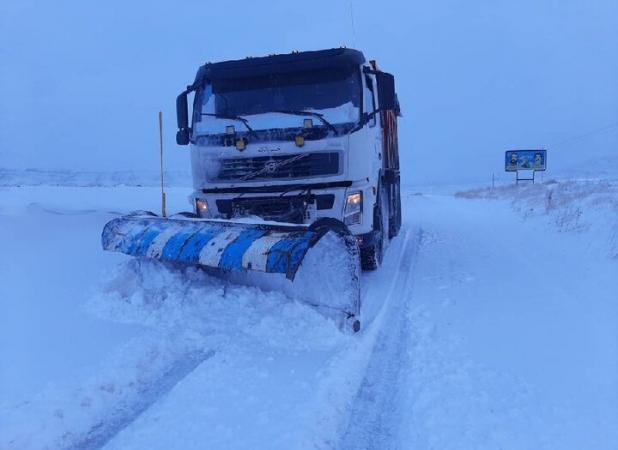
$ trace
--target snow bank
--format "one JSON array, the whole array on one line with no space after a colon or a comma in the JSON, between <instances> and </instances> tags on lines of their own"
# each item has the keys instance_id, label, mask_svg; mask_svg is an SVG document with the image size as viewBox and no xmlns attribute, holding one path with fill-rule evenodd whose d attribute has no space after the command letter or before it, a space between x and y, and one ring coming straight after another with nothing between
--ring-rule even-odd
<instances>
[{"instance_id":1,"label":"snow bank","mask_svg":"<svg viewBox=\"0 0 618 450\"><path fill-rule=\"evenodd\" d=\"M588 233L593 233L602 237L600 241L602 246L598 251L605 252L610 258L618 258L618 184L605 180L569 180L561 181L551 180L541 184L525 184L504 186L493 189L488 188L463 191L456 194L458 198L477 199L505 199L510 201L514 209L519 212L524 219L535 217L543 218L561 232ZM596 238L593 243L599 242Z\"/></svg>"},{"instance_id":2,"label":"snow bank","mask_svg":"<svg viewBox=\"0 0 618 450\"><path fill-rule=\"evenodd\" d=\"M609 227L615 224L614 192L603 183L564 183L465 192L456 197L431 195L410 197L415 217L423 231L423 239L414 274L413 291L407 313L410 332L402 366L402 383L394 383L395 408L385 432L378 426L372 434L383 438L382 445L368 445L364 448L509 449L615 449L618 441L616 406L618 397L618 325L618 260L608 258ZM568 221L560 220L572 206L582 208L578 228ZM554 191L546 210L545 199Z\"/></svg>"},{"instance_id":3,"label":"snow bank","mask_svg":"<svg viewBox=\"0 0 618 450\"><path fill-rule=\"evenodd\" d=\"M269 352L328 352L341 346L347 340L332 323L310 308L292 301L283 295L254 288L231 285L195 269L177 270L153 261L130 260L111 271L86 306L88 312L105 320L140 325L146 329L143 333L125 343L104 362L93 376L76 386L71 384L50 386L28 401L17 405L3 405L0 413L3 423L1 448L96 447L107 442L203 362L208 360L208 371L229 371L227 360L249 348L266 358ZM219 397L242 387L230 385L212 394ZM220 380L236 376L231 373ZM267 412L276 416L277 410Z\"/></svg>"}]
</instances>

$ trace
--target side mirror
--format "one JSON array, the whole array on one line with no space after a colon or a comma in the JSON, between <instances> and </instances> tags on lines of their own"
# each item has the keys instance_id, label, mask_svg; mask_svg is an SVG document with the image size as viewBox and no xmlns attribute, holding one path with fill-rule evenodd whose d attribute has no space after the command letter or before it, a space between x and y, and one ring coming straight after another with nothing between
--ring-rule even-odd
<instances>
[{"instance_id":1,"label":"side mirror","mask_svg":"<svg viewBox=\"0 0 618 450\"><path fill-rule=\"evenodd\" d=\"M379 110L397 110L397 100L395 91L394 78L392 74L384 72L376 72L377 85L378 89Z\"/></svg>"},{"instance_id":2,"label":"side mirror","mask_svg":"<svg viewBox=\"0 0 618 450\"><path fill-rule=\"evenodd\" d=\"M177 119L178 131L176 135L176 141L178 145L188 145L190 140L190 131L188 120L188 103L187 98L189 92L185 91L178 96L176 101Z\"/></svg>"}]
</instances>

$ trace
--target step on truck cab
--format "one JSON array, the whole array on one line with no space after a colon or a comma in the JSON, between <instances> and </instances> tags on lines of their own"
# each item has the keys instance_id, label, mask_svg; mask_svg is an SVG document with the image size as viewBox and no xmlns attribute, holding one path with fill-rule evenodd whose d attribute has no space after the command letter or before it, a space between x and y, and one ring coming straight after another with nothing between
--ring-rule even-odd
<instances>
[{"instance_id":1,"label":"step on truck cab","mask_svg":"<svg viewBox=\"0 0 618 450\"><path fill-rule=\"evenodd\" d=\"M200 67L194 81L177 98L178 145L190 145L194 192L191 199L197 215L204 218L236 219L240 217L256 216L266 221L300 224L310 224L321 218L334 218L345 224L358 241L363 269L374 269L380 265L384 248L389 239L398 234L401 224L400 180L397 129L398 104L392 75L378 69L375 61L367 61L360 51L344 48L299 52L206 64ZM190 93L193 97L191 112L188 107Z\"/></svg>"}]
</instances>

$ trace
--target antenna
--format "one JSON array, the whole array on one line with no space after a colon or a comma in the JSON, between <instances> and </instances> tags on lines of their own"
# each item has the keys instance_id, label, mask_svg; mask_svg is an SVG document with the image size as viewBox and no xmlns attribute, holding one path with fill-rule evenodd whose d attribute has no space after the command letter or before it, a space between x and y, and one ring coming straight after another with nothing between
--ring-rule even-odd
<instances>
[{"instance_id":1,"label":"antenna","mask_svg":"<svg viewBox=\"0 0 618 450\"><path fill-rule=\"evenodd\" d=\"M163 116L160 110L158 115L159 121L159 129L160 151L160 165L161 187L161 213L162 217L166 217L166 195L164 191L164 176L163 153Z\"/></svg>"},{"instance_id":2,"label":"antenna","mask_svg":"<svg viewBox=\"0 0 618 450\"><path fill-rule=\"evenodd\" d=\"M352 44L353 48L356 48L356 36L354 19L353 4L352 0L350 0L349 7L350 5L350 15L352 31Z\"/></svg>"}]
</instances>

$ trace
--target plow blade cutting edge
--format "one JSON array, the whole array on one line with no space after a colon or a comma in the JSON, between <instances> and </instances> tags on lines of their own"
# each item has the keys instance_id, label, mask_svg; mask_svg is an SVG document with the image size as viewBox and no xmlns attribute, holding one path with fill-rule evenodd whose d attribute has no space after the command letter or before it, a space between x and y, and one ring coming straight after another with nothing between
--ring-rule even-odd
<instances>
[{"instance_id":1,"label":"plow blade cutting edge","mask_svg":"<svg viewBox=\"0 0 618 450\"><path fill-rule=\"evenodd\" d=\"M313 305L326 315L343 320L343 325L357 331L360 326L360 263L358 246L354 237L342 223L333 219L320 219L310 226L234 222L230 221L181 218L166 218L145 214L124 216L112 220L105 225L102 235L102 245L105 250L118 252L137 257L151 258L170 263L197 266L238 275L247 274L253 282L252 273L259 272L271 274L277 278L276 289L282 289L293 297Z\"/></svg>"}]
</instances>

